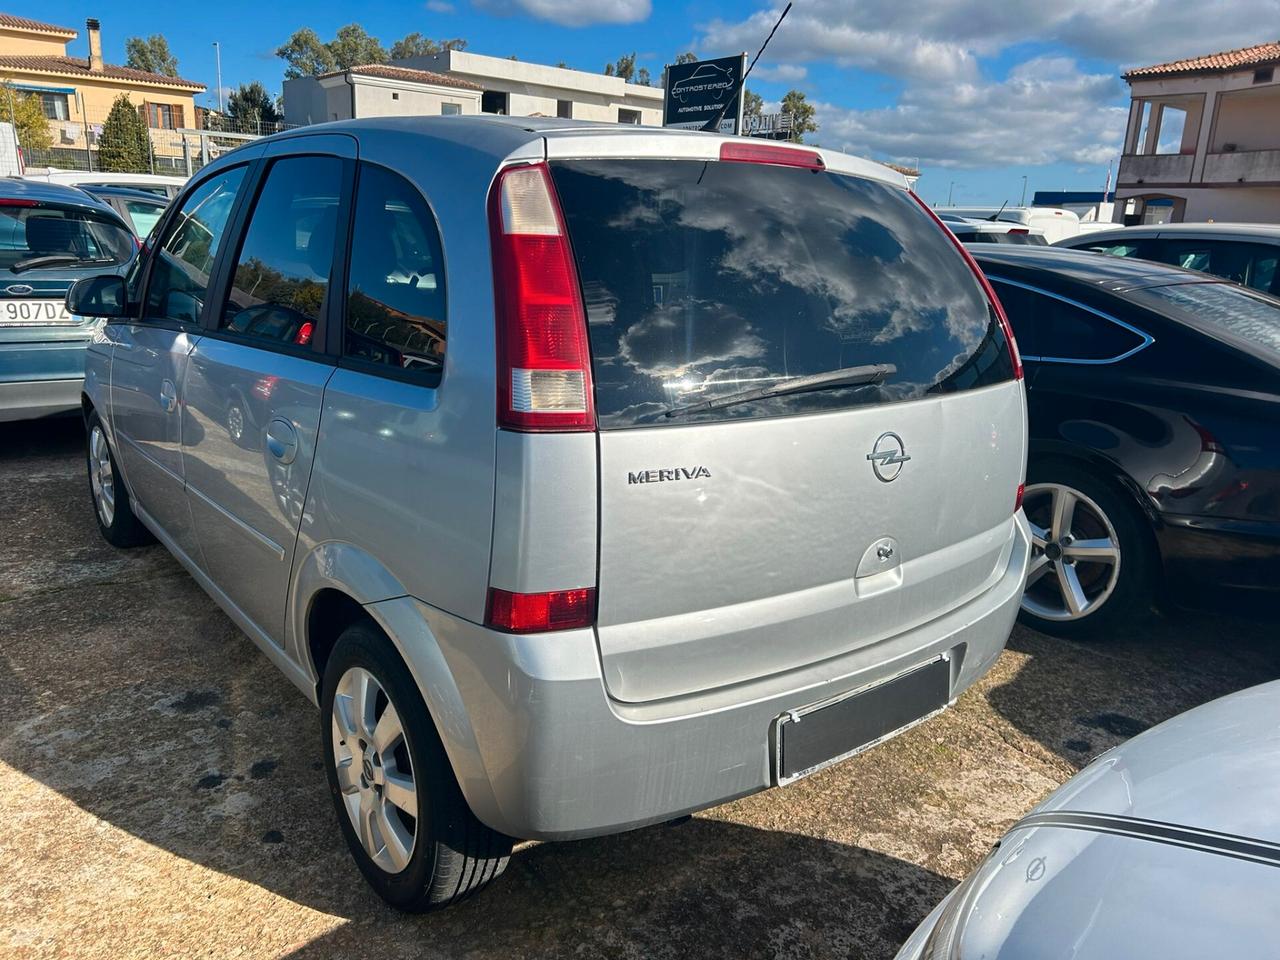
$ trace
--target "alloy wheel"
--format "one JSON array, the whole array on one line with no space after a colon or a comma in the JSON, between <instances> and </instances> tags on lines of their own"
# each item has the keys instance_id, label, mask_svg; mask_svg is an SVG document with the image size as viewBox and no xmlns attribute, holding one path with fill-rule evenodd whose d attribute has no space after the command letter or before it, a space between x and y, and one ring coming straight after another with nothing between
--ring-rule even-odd
<instances>
[{"instance_id":1,"label":"alloy wheel","mask_svg":"<svg viewBox=\"0 0 1280 960\"><path fill-rule=\"evenodd\" d=\"M346 812L365 852L381 870L394 874L405 870L413 854L418 836L418 787L399 713L380 681L366 668L352 667L343 674L336 688L332 711L332 742L337 778Z\"/></svg>"},{"instance_id":2,"label":"alloy wheel","mask_svg":"<svg viewBox=\"0 0 1280 960\"><path fill-rule=\"evenodd\" d=\"M1022 609L1033 616L1056 621L1073 621L1095 613L1112 594L1118 581L1121 564L1121 549L1114 526L1098 504L1082 492L1062 484L1044 483L1027 486L1023 503L1032 534L1032 557L1028 571Z\"/></svg>"},{"instance_id":3,"label":"alloy wheel","mask_svg":"<svg viewBox=\"0 0 1280 960\"><path fill-rule=\"evenodd\" d=\"M96 510L104 527L111 528L115 515L115 494L114 477L108 445L101 425L94 425L91 431L89 441L89 471L92 493Z\"/></svg>"}]
</instances>

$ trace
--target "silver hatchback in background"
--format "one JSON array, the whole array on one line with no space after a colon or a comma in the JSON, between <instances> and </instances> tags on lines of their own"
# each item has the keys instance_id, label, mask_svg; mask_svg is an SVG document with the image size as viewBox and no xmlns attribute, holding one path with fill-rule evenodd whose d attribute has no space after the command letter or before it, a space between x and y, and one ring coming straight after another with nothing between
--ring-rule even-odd
<instances>
[{"instance_id":1,"label":"silver hatchback in background","mask_svg":"<svg viewBox=\"0 0 1280 960\"><path fill-rule=\"evenodd\" d=\"M893 171L843 154L701 134L519 118L397 118L324 125L263 140L223 158L196 176L156 229L135 304L113 277L84 282L70 296L77 311L111 318L91 350L84 399L95 507L105 537L123 547L155 535L322 712L324 754L339 821L360 869L384 898L404 910L444 906L502 871L514 838L571 839L652 824L795 779L882 740L945 707L996 660L1016 614L1030 548L1019 505L1026 451L1025 405L1017 353L1003 315L974 264Z\"/></svg>"}]
</instances>

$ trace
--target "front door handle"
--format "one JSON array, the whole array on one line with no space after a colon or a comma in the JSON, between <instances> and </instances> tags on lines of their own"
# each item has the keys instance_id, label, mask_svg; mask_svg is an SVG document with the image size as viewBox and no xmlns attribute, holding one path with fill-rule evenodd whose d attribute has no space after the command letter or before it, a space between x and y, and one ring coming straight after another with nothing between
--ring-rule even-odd
<instances>
[{"instance_id":1,"label":"front door handle","mask_svg":"<svg viewBox=\"0 0 1280 960\"><path fill-rule=\"evenodd\" d=\"M275 418L269 422L266 433L266 445L269 453L277 460L283 464L290 464L296 459L298 443L296 431L290 422L282 418Z\"/></svg>"},{"instance_id":2,"label":"front door handle","mask_svg":"<svg viewBox=\"0 0 1280 960\"><path fill-rule=\"evenodd\" d=\"M177 406L176 385L170 380L166 379L162 381L159 397L161 406L165 413L172 413Z\"/></svg>"}]
</instances>

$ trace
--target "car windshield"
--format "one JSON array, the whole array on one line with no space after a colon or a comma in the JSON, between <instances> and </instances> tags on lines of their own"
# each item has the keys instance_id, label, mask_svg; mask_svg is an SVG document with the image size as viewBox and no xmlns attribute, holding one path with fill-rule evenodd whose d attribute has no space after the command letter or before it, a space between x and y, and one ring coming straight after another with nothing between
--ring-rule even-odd
<instances>
[{"instance_id":1,"label":"car windshield","mask_svg":"<svg viewBox=\"0 0 1280 960\"><path fill-rule=\"evenodd\" d=\"M1280 356L1280 300L1234 284L1222 283L1180 283L1137 289L1128 294L1129 299L1146 307L1172 316L1196 327L1224 332L1234 339L1245 341L1249 346L1262 348Z\"/></svg>"},{"instance_id":2,"label":"car windshield","mask_svg":"<svg viewBox=\"0 0 1280 960\"><path fill-rule=\"evenodd\" d=\"M599 424L606 429L679 422L785 416L896 401L978 387L1013 378L1007 347L978 282L946 234L905 191L871 180L769 164L665 160L573 160L551 164L579 270L587 312ZM880 364L876 376L822 379L822 389L759 390L808 377ZM666 416L673 408L687 408L677 421Z\"/></svg>"},{"instance_id":3,"label":"car windshield","mask_svg":"<svg viewBox=\"0 0 1280 960\"><path fill-rule=\"evenodd\" d=\"M74 266L80 264L118 265L127 262L135 250L134 241L128 230L112 219L81 208L44 203L17 202L0 200L0 268L18 274L35 269Z\"/></svg>"}]
</instances>

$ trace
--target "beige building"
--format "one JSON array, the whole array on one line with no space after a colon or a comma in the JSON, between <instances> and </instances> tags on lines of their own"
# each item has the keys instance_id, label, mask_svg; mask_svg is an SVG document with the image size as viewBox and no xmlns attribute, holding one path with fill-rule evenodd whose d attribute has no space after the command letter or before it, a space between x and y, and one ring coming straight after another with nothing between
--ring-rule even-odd
<instances>
[{"instance_id":1,"label":"beige building","mask_svg":"<svg viewBox=\"0 0 1280 960\"><path fill-rule=\"evenodd\" d=\"M76 30L7 14L0 14L0 81L18 92L38 95L50 124L54 153L65 153L75 160L96 149L96 139L115 99L123 93L136 105L153 133L152 140L157 156L170 157L181 155L181 137L160 132L193 126L197 123L194 96L206 90L204 84L104 63L98 20L86 21L86 57L69 56L69 46L79 36Z\"/></svg>"},{"instance_id":2,"label":"beige building","mask_svg":"<svg viewBox=\"0 0 1280 960\"><path fill-rule=\"evenodd\" d=\"M1123 76L1131 88L1132 100L1124 150L1117 179L1115 221L1128 223L1201 221L1280 222L1280 41L1132 70Z\"/></svg>"},{"instance_id":3,"label":"beige building","mask_svg":"<svg viewBox=\"0 0 1280 960\"><path fill-rule=\"evenodd\" d=\"M480 112L482 91L480 87L467 81L423 70L385 64L369 64L318 76L290 79L283 82L284 118L287 126L365 117L421 115L474 114Z\"/></svg>"},{"instance_id":4,"label":"beige building","mask_svg":"<svg viewBox=\"0 0 1280 960\"><path fill-rule=\"evenodd\" d=\"M628 83L621 78L452 50L439 54L405 59L386 64L361 66L322 76L287 80L284 85L285 123L298 124L368 116L490 113L517 116L535 115L651 125L662 125L663 89Z\"/></svg>"}]
</instances>

